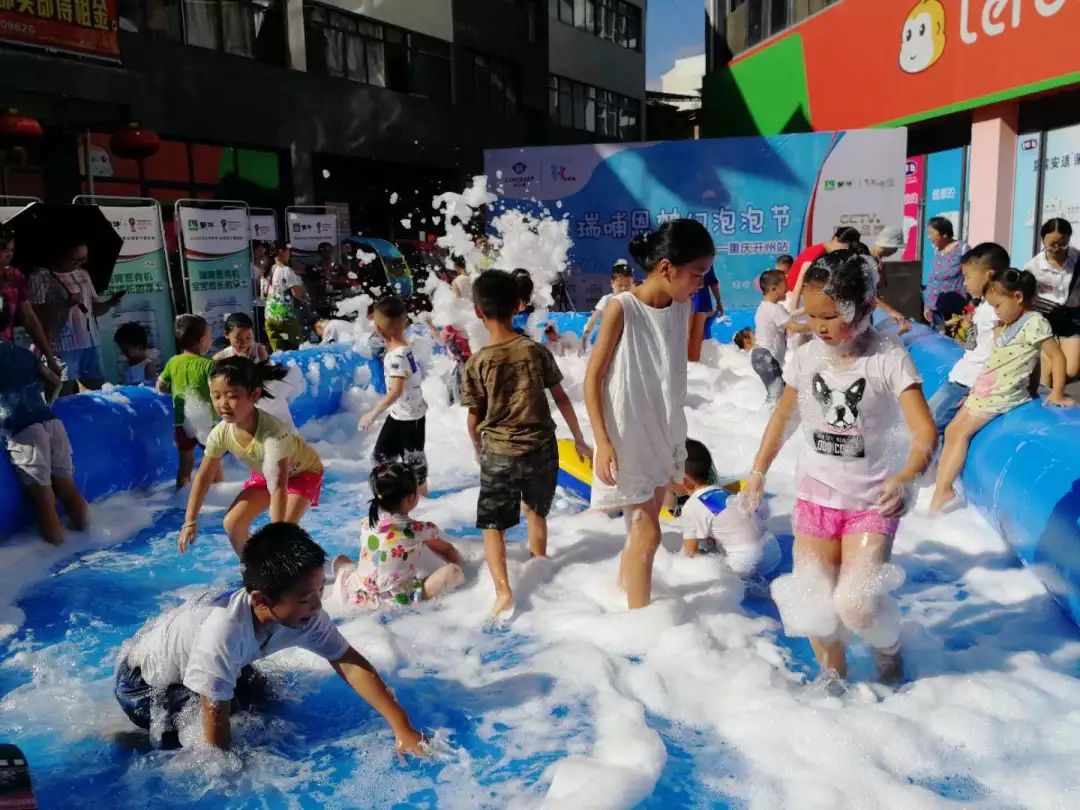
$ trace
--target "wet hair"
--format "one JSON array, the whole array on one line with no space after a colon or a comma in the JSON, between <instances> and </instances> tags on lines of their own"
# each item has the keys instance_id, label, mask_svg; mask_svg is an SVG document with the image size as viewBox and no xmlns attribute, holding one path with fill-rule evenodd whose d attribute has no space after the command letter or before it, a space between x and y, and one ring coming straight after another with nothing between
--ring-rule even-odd
<instances>
[{"instance_id":1,"label":"wet hair","mask_svg":"<svg viewBox=\"0 0 1080 810\"><path fill-rule=\"evenodd\" d=\"M623 277L633 279L634 275L633 270L626 261L619 261L614 264L611 269L611 278L613 281L617 278L621 278Z\"/></svg>"},{"instance_id":2,"label":"wet hair","mask_svg":"<svg viewBox=\"0 0 1080 810\"><path fill-rule=\"evenodd\" d=\"M706 446L699 441L687 438L686 443L687 456L684 467L685 476L695 482L701 484L706 484L712 479L713 461L710 452Z\"/></svg>"},{"instance_id":3,"label":"wet hair","mask_svg":"<svg viewBox=\"0 0 1080 810\"><path fill-rule=\"evenodd\" d=\"M236 312L229 315L225 321L225 333L229 334L238 329L253 329L254 325L250 316L242 312Z\"/></svg>"},{"instance_id":4,"label":"wet hair","mask_svg":"<svg viewBox=\"0 0 1080 810\"><path fill-rule=\"evenodd\" d=\"M754 331L750 328L743 328L734 334L732 341L738 348L745 350L754 336Z\"/></svg>"},{"instance_id":5,"label":"wet hair","mask_svg":"<svg viewBox=\"0 0 1080 810\"><path fill-rule=\"evenodd\" d=\"M869 247L865 242L859 241L852 245L850 249L857 254L863 256L868 256L872 254Z\"/></svg>"},{"instance_id":6,"label":"wet hair","mask_svg":"<svg viewBox=\"0 0 1080 810\"><path fill-rule=\"evenodd\" d=\"M486 270L477 277L473 285L473 296L476 306L485 318L501 321L511 320L516 313L520 301L517 282L512 275L501 270Z\"/></svg>"},{"instance_id":7,"label":"wet hair","mask_svg":"<svg viewBox=\"0 0 1080 810\"><path fill-rule=\"evenodd\" d=\"M790 267L794 262L794 257L788 254L784 254L779 256L776 260L776 265L785 264Z\"/></svg>"},{"instance_id":8,"label":"wet hair","mask_svg":"<svg viewBox=\"0 0 1080 810\"><path fill-rule=\"evenodd\" d=\"M520 303L526 307L530 305L535 287L534 283L529 272L523 268L519 268L514 270L511 274L517 287L518 297Z\"/></svg>"},{"instance_id":9,"label":"wet hair","mask_svg":"<svg viewBox=\"0 0 1080 810\"><path fill-rule=\"evenodd\" d=\"M1022 300L1025 305L1030 305L1035 296L1037 288L1037 280L1032 272L1025 270L1019 270L1015 268L1007 268L1003 270L992 272L988 288L994 288L997 292L1010 295L1020 292L1022 296Z\"/></svg>"},{"instance_id":10,"label":"wet hair","mask_svg":"<svg viewBox=\"0 0 1080 810\"><path fill-rule=\"evenodd\" d=\"M116 329L114 336L114 342L121 347L128 346L133 348L142 349L148 348L149 338L147 330L140 324L136 322L126 322Z\"/></svg>"},{"instance_id":11,"label":"wet hair","mask_svg":"<svg viewBox=\"0 0 1080 810\"><path fill-rule=\"evenodd\" d=\"M252 535L241 552L241 569L244 587L249 592L260 591L272 602L278 601L305 576L316 570L322 569L326 560L325 552L304 529L292 523L276 522L265 525Z\"/></svg>"},{"instance_id":12,"label":"wet hair","mask_svg":"<svg viewBox=\"0 0 1080 810\"><path fill-rule=\"evenodd\" d=\"M265 388L267 382L283 380L289 372L284 366L270 363L258 363L246 357L234 356L216 361L209 379L224 378L229 385L244 387L249 393L261 389L263 398L272 399L273 397Z\"/></svg>"},{"instance_id":13,"label":"wet hair","mask_svg":"<svg viewBox=\"0 0 1080 810\"><path fill-rule=\"evenodd\" d=\"M661 261L665 259L675 266L687 264L707 256L715 256L715 245L707 229L699 221L683 218L666 222L654 231L634 237L628 245L628 250L636 262L647 274L652 272Z\"/></svg>"},{"instance_id":14,"label":"wet hair","mask_svg":"<svg viewBox=\"0 0 1080 810\"><path fill-rule=\"evenodd\" d=\"M849 226L840 226L834 233L833 240L852 246L853 246L861 241L861 234L857 228Z\"/></svg>"},{"instance_id":15,"label":"wet hair","mask_svg":"<svg viewBox=\"0 0 1080 810\"><path fill-rule=\"evenodd\" d=\"M1009 268L1011 263L1008 251L999 244L991 242L984 242L973 247L964 254L961 260L961 265L976 264L982 269L992 271L1002 271Z\"/></svg>"},{"instance_id":16,"label":"wet hair","mask_svg":"<svg viewBox=\"0 0 1080 810\"><path fill-rule=\"evenodd\" d=\"M198 348L200 342L209 328L208 322L202 316L190 314L183 314L176 317L174 324L175 341L178 348L182 351L193 351Z\"/></svg>"},{"instance_id":17,"label":"wet hair","mask_svg":"<svg viewBox=\"0 0 1080 810\"><path fill-rule=\"evenodd\" d=\"M317 247L317 251L321 252L324 248L328 248L333 250L333 246L332 243L325 241L319 243Z\"/></svg>"},{"instance_id":18,"label":"wet hair","mask_svg":"<svg viewBox=\"0 0 1080 810\"><path fill-rule=\"evenodd\" d=\"M806 272L804 284L820 286L825 294L836 302L839 308L849 316L849 321L853 323L860 321L871 309L876 298L877 274L876 262L871 258L860 254L854 250L839 250L827 254L813 263Z\"/></svg>"},{"instance_id":19,"label":"wet hair","mask_svg":"<svg viewBox=\"0 0 1080 810\"><path fill-rule=\"evenodd\" d=\"M760 291L764 294L776 287L783 285L786 291L787 282L787 277L784 271L776 269L770 269L763 272L759 277L759 285Z\"/></svg>"},{"instance_id":20,"label":"wet hair","mask_svg":"<svg viewBox=\"0 0 1080 810\"><path fill-rule=\"evenodd\" d=\"M403 299L396 295L388 295L374 302L372 312L389 320L396 320L407 316L407 304Z\"/></svg>"},{"instance_id":21,"label":"wet hair","mask_svg":"<svg viewBox=\"0 0 1080 810\"><path fill-rule=\"evenodd\" d=\"M1071 238L1073 231L1072 225L1067 219L1059 218L1051 218L1044 223L1040 230L1041 239L1055 233ZM0 237L1 242L3 237Z\"/></svg>"},{"instance_id":22,"label":"wet hair","mask_svg":"<svg viewBox=\"0 0 1080 810\"><path fill-rule=\"evenodd\" d=\"M290 242L279 240L274 242L272 248L275 258L283 252L292 249Z\"/></svg>"},{"instance_id":23,"label":"wet hair","mask_svg":"<svg viewBox=\"0 0 1080 810\"><path fill-rule=\"evenodd\" d=\"M934 216L927 223L927 227L935 230L941 235L950 239L954 238L954 228L952 222L948 219L942 216Z\"/></svg>"},{"instance_id":24,"label":"wet hair","mask_svg":"<svg viewBox=\"0 0 1080 810\"><path fill-rule=\"evenodd\" d=\"M370 501L369 512L369 523L373 526L378 523L379 511L398 512L404 500L419 491L415 473L411 467L401 462L385 462L376 465L372 471L369 480L373 497Z\"/></svg>"},{"instance_id":25,"label":"wet hair","mask_svg":"<svg viewBox=\"0 0 1080 810\"><path fill-rule=\"evenodd\" d=\"M454 268L467 268L467 263L463 256L457 255L456 254L451 256L451 263Z\"/></svg>"}]
</instances>

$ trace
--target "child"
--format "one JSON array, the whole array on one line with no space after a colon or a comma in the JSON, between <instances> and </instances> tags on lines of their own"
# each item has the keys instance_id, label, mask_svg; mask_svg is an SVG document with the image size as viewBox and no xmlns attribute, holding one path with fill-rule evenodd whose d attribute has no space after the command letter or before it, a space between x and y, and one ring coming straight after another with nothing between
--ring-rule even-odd
<instances>
[{"instance_id":1,"label":"child","mask_svg":"<svg viewBox=\"0 0 1080 810\"><path fill-rule=\"evenodd\" d=\"M489 269L474 281L473 292L476 311L490 334L490 344L471 356L465 370L461 401L468 410L468 428L481 468L476 526L483 531L486 559L497 593L491 614L493 618L513 608L513 595L507 574L505 531L519 523L523 503L528 529L528 546L533 557L545 557L547 550L547 515L553 502L559 468L557 443L545 389L549 391L572 434L578 453L585 457L592 454L583 437L573 407L561 385L562 374L548 348L515 332L511 322L521 303L517 283L510 273Z\"/></svg>"},{"instance_id":2,"label":"child","mask_svg":"<svg viewBox=\"0 0 1080 810\"><path fill-rule=\"evenodd\" d=\"M754 330L750 328L743 328L734 334L732 340L733 344L742 351L752 351L756 344L756 338Z\"/></svg>"},{"instance_id":3,"label":"child","mask_svg":"<svg viewBox=\"0 0 1080 810\"><path fill-rule=\"evenodd\" d=\"M224 516L224 528L236 553L239 557L248 539L251 522L269 508L271 521L297 524L309 507L318 505L323 481L323 466L319 455L296 433L285 428L280 421L255 406L261 398L273 396L266 391L268 381L283 379L287 372L283 367L270 364L257 364L244 357L233 357L216 363L211 373L210 388L213 406L222 419L209 434L201 464L190 493L178 543L180 554L195 542L199 514L210 484L220 477L223 456L229 452L251 469L251 476Z\"/></svg>"},{"instance_id":4,"label":"child","mask_svg":"<svg viewBox=\"0 0 1080 810\"><path fill-rule=\"evenodd\" d=\"M994 243L982 243L968 251L961 259L965 287L969 295L977 302L966 337L964 354L954 365L947 380L930 399L929 406L937 428L940 440L949 424L959 411L977 377L981 373L992 350L997 319L993 306L983 298L992 274L1008 269L1010 262L1009 253L1002 247Z\"/></svg>"},{"instance_id":5,"label":"child","mask_svg":"<svg viewBox=\"0 0 1080 810\"><path fill-rule=\"evenodd\" d=\"M751 364L766 389L767 395L765 406L770 409L774 407L784 390L783 367L787 346L787 338L789 334L810 332L809 324L803 322L793 321L791 315L781 302L786 298L787 290L785 273L777 269L764 271L759 278L759 285L764 299L755 312L755 347L751 351Z\"/></svg>"},{"instance_id":6,"label":"child","mask_svg":"<svg viewBox=\"0 0 1080 810\"><path fill-rule=\"evenodd\" d=\"M936 434L913 362L897 339L869 327L876 300L876 262L849 250L838 250L813 263L804 275L804 300L815 340L794 351L783 374L787 386L764 433L743 497L748 504L759 504L766 474L784 442L789 420L802 419L805 441L796 470L794 577L815 577L826 589L822 594L836 612L831 619L877 643L876 660L883 680L900 677L898 626L880 631L883 606L876 593L911 486L927 467L935 448ZM843 627L810 641L824 674L844 678L847 670ZM910 447L902 467L892 437L901 413L910 435Z\"/></svg>"},{"instance_id":7,"label":"child","mask_svg":"<svg viewBox=\"0 0 1080 810\"><path fill-rule=\"evenodd\" d=\"M779 270L785 274L785 284L788 273L789 273L794 262L794 257L788 254L784 254L777 257L774 267L775 269Z\"/></svg>"},{"instance_id":8,"label":"child","mask_svg":"<svg viewBox=\"0 0 1080 810\"><path fill-rule=\"evenodd\" d=\"M150 357L148 348L149 338L147 330L137 322L127 322L119 327L114 334L114 340L126 362L121 379L121 384L135 386L154 382L157 374L154 362Z\"/></svg>"},{"instance_id":9,"label":"child","mask_svg":"<svg viewBox=\"0 0 1080 810\"><path fill-rule=\"evenodd\" d=\"M977 378L963 406L946 429L931 511L936 513L955 498L954 484L963 467L969 443L975 434L995 418L1029 401L1031 376L1040 359L1050 370L1052 389L1047 402L1062 407L1072 407L1075 403L1065 396L1064 388L1067 381L1065 357L1058 342L1052 339L1052 328L1044 316L1031 310L1037 287L1037 280L1031 272L1009 269L993 272L986 288L986 300L992 306L1000 324L995 331L993 346L984 368Z\"/></svg>"},{"instance_id":10,"label":"child","mask_svg":"<svg viewBox=\"0 0 1080 810\"><path fill-rule=\"evenodd\" d=\"M255 362L266 363L269 358L269 354L263 345L254 341L254 325L252 319L246 313L238 312L229 315L225 321L225 336L229 345L214 355L213 360L218 361L233 357L245 357Z\"/></svg>"},{"instance_id":11,"label":"child","mask_svg":"<svg viewBox=\"0 0 1080 810\"><path fill-rule=\"evenodd\" d=\"M378 607L384 605L404 605L433 598L458 587L464 582L461 556L451 544L443 539L437 526L412 519L409 514L417 505L420 495L412 468L398 462L376 465L370 476L372 495L368 517L361 527L361 554L357 562L343 555L334 559L335 589L341 602ZM442 559L446 563L434 570L424 562L426 548Z\"/></svg>"},{"instance_id":12,"label":"child","mask_svg":"<svg viewBox=\"0 0 1080 810\"><path fill-rule=\"evenodd\" d=\"M359 421L359 430L367 430L384 411L390 411L377 438L373 454L375 462L401 461L412 468L422 495L426 495L428 467L425 452L426 413L427 407L421 388L423 376L405 334L408 323L406 303L395 295L380 300L375 304L374 319L376 331L386 342L386 351L383 361L387 390L386 395Z\"/></svg>"},{"instance_id":13,"label":"child","mask_svg":"<svg viewBox=\"0 0 1080 810\"><path fill-rule=\"evenodd\" d=\"M133 639L123 645L117 660L114 693L123 711L136 725L166 735L162 741L171 748L177 746L177 716L190 704L201 720L201 738L209 745L224 749L230 748L232 706L258 690L258 675L251 666L254 661L291 647L300 647L326 659L355 692L387 721L394 733L398 753L422 754L424 740L369 662L351 647L322 608L321 593L324 582L325 552L299 527L286 523L272 523L260 529L242 551L243 587L214 600L202 599L188 602L145 625Z\"/></svg>"},{"instance_id":14,"label":"child","mask_svg":"<svg viewBox=\"0 0 1080 810\"><path fill-rule=\"evenodd\" d=\"M206 356L211 344L211 333L207 321L200 316L185 314L175 318L175 340L180 353L167 362L157 381L157 390L162 393L171 393L174 406L174 440L180 456L175 488L180 489L189 484L194 466L195 448L198 443L191 412L205 408L209 417L210 405L209 379L215 362ZM197 420L202 414L195 414Z\"/></svg>"},{"instance_id":15,"label":"child","mask_svg":"<svg viewBox=\"0 0 1080 810\"><path fill-rule=\"evenodd\" d=\"M633 271L625 260L620 259L612 266L610 279L612 292L601 297L585 325L583 332L581 346L583 352L587 350L593 330L600 318L603 311L613 297L631 290L634 285L634 278Z\"/></svg>"},{"instance_id":16,"label":"child","mask_svg":"<svg viewBox=\"0 0 1080 810\"><path fill-rule=\"evenodd\" d=\"M451 288L457 298L472 302L472 278L469 276L466 263L463 257L456 255L452 257L452 269L453 277L451 283Z\"/></svg>"},{"instance_id":17,"label":"child","mask_svg":"<svg viewBox=\"0 0 1080 810\"><path fill-rule=\"evenodd\" d=\"M722 553L729 568L743 579L770 573L779 562L781 554L775 537L760 530L755 516L747 515L741 511L728 491L715 485L712 457L705 444L689 438L686 443L687 456L685 464L684 485L691 496L682 507L680 515L683 533L682 553L692 557L702 551L715 549Z\"/></svg>"},{"instance_id":18,"label":"child","mask_svg":"<svg viewBox=\"0 0 1080 810\"><path fill-rule=\"evenodd\" d=\"M534 310L532 302L532 296L535 289L534 283L528 271L523 268L517 268L511 274L516 284L518 299L517 313L512 321L514 330L518 335L525 335L529 318Z\"/></svg>"},{"instance_id":19,"label":"child","mask_svg":"<svg viewBox=\"0 0 1080 810\"><path fill-rule=\"evenodd\" d=\"M60 388L60 379L27 350L3 339L0 343L0 428L17 475L33 502L40 534L47 543L58 544L64 540L63 526L56 509L56 499L64 506L73 529L83 531L87 524L87 505L74 482L71 446L63 423L52 414L48 401ZM13 313L0 296L0 334L10 327Z\"/></svg>"},{"instance_id":20,"label":"child","mask_svg":"<svg viewBox=\"0 0 1080 810\"><path fill-rule=\"evenodd\" d=\"M321 345L331 345L349 340L354 330L354 324L348 321L337 319L319 319L314 326L314 331L319 338Z\"/></svg>"},{"instance_id":21,"label":"child","mask_svg":"<svg viewBox=\"0 0 1080 810\"><path fill-rule=\"evenodd\" d=\"M644 282L632 290L613 297L604 312L599 335L585 375L585 400L596 441L591 506L601 510L624 509L629 536L620 561L619 584L626 590L629 609L650 604L653 559L660 542L659 513L669 484L682 481L685 456L686 424L684 405L686 394L688 330L693 297L713 263L715 248L706 228L689 218L670 221L651 234L637 236L630 244L630 253L647 274Z\"/></svg>"}]
</instances>

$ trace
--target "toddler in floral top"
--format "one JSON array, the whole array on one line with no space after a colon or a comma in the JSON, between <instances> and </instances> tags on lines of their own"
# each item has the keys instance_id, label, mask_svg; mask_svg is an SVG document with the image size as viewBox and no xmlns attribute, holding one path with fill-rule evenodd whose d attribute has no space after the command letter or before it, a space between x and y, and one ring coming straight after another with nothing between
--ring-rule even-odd
<instances>
[{"instance_id":1,"label":"toddler in floral top","mask_svg":"<svg viewBox=\"0 0 1080 810\"><path fill-rule=\"evenodd\" d=\"M408 515L420 500L419 488L413 470L403 463L391 462L377 465L371 474L370 481L373 496L368 517L362 525L360 558L356 561L342 554L333 561L334 592L341 603L378 607L384 605L404 605L433 598L460 586L464 580L461 556L454 546L443 539L437 525L415 520ZM437 558L445 562L440 567Z\"/></svg>"}]
</instances>

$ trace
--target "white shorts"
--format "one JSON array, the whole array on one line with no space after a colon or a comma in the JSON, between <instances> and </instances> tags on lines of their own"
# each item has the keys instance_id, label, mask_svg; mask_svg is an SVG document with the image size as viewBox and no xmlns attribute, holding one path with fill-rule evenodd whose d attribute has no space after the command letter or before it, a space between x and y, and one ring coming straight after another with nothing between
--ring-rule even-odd
<instances>
[{"instance_id":1,"label":"white shorts","mask_svg":"<svg viewBox=\"0 0 1080 810\"><path fill-rule=\"evenodd\" d=\"M55 418L46 422L30 425L15 435L8 437L6 443L13 465L22 481L29 485L50 486L52 477L73 477L72 452L68 436L62 422Z\"/></svg>"}]
</instances>

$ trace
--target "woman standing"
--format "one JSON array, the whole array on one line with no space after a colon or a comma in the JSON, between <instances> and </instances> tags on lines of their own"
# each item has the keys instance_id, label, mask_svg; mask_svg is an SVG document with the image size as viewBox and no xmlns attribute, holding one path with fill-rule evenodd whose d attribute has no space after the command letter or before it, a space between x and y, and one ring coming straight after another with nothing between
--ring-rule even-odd
<instances>
[{"instance_id":1,"label":"woman standing","mask_svg":"<svg viewBox=\"0 0 1080 810\"><path fill-rule=\"evenodd\" d=\"M9 311L10 319L6 328L0 330L0 341L13 341L15 337L15 327L19 320L49 367L59 378L63 372L51 345L30 301L28 284L21 272L11 264L15 249L14 234L9 230L0 225L0 296L3 300L3 307Z\"/></svg>"},{"instance_id":2,"label":"woman standing","mask_svg":"<svg viewBox=\"0 0 1080 810\"><path fill-rule=\"evenodd\" d=\"M961 265L961 259L968 249L964 243L955 240L953 224L945 217L937 216L928 221L928 237L933 247L933 256L931 274L924 293L924 318L935 330L954 316L962 313L967 301Z\"/></svg>"},{"instance_id":3,"label":"woman standing","mask_svg":"<svg viewBox=\"0 0 1080 810\"><path fill-rule=\"evenodd\" d=\"M1066 359L1066 374L1069 379L1077 377L1080 372L1080 249L1070 244L1073 228L1068 219L1054 218L1047 221L1040 230L1043 248L1023 269L1031 272L1036 278L1037 286L1033 309L1044 314L1061 346ZM1046 385L1049 368L1045 368L1043 381Z\"/></svg>"},{"instance_id":4,"label":"woman standing","mask_svg":"<svg viewBox=\"0 0 1080 810\"><path fill-rule=\"evenodd\" d=\"M266 329L269 342L274 351L298 349L302 341L300 305L307 298L303 282L291 267L291 247L286 243L279 243L275 253L275 264L272 271L270 286L266 301Z\"/></svg>"}]
</instances>

